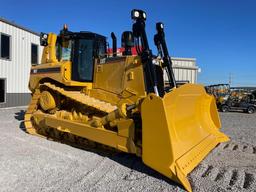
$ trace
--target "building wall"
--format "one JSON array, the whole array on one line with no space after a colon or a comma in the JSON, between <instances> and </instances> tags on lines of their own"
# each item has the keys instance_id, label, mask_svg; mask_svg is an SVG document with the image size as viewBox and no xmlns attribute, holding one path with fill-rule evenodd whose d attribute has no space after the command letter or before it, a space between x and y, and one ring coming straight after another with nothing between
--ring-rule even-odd
<instances>
[{"instance_id":1,"label":"building wall","mask_svg":"<svg viewBox=\"0 0 256 192\"><path fill-rule=\"evenodd\" d=\"M42 48L40 45L40 40L38 35L11 25L0 20L0 34L2 33L11 36L10 49L11 59L9 60L4 59L0 58L0 79L6 79L6 103L0 103L0 107L7 107L11 106L24 105L28 104L30 97L30 92L28 88L29 76L31 64L31 43L38 45L38 62L40 61L42 53Z\"/></svg>"},{"instance_id":2,"label":"building wall","mask_svg":"<svg viewBox=\"0 0 256 192\"><path fill-rule=\"evenodd\" d=\"M196 64L196 59L192 58L182 58L172 57L173 68L174 74L176 81L187 81L190 83L197 83L197 79L199 67ZM166 72L165 71L164 78L166 81L168 80Z\"/></svg>"}]
</instances>

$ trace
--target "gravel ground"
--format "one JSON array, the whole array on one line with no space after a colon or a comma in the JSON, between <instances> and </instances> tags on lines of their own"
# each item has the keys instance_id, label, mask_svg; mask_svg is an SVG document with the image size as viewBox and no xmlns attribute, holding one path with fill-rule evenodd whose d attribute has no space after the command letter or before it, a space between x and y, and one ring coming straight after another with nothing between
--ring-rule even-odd
<instances>
[{"instance_id":1,"label":"gravel ground","mask_svg":"<svg viewBox=\"0 0 256 192\"><path fill-rule=\"evenodd\" d=\"M121 153L106 154L99 151L88 151L75 148L67 145L26 134L22 129L21 121L24 114L24 108L14 108L12 109L0 109L0 130L1 134L0 145L0 191L109 191L184 191L184 189L143 164L140 159L132 155ZM255 137L256 125L256 114L251 115L242 113L222 113L221 116L223 127L222 131L229 135L231 139L230 143L225 143L218 146L211 152L189 176L194 191L256 191L256 141Z\"/></svg>"}]
</instances>

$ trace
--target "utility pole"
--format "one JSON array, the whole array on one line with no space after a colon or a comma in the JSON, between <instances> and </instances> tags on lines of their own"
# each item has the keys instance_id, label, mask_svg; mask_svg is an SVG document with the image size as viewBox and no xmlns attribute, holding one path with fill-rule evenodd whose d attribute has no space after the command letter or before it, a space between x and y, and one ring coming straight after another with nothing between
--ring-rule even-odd
<instances>
[{"instance_id":1,"label":"utility pole","mask_svg":"<svg viewBox=\"0 0 256 192\"><path fill-rule=\"evenodd\" d=\"M229 73L229 85L231 85L232 81L232 75L233 74Z\"/></svg>"}]
</instances>

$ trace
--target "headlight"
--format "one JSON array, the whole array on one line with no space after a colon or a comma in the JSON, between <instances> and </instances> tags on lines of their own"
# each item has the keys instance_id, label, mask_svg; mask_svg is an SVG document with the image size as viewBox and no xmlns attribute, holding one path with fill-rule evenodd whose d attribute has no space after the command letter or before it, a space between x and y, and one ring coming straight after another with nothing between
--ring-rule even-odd
<instances>
[{"instance_id":1,"label":"headlight","mask_svg":"<svg viewBox=\"0 0 256 192\"><path fill-rule=\"evenodd\" d=\"M47 46L48 44L48 34L44 33L41 33L40 36L40 45L43 46Z\"/></svg>"},{"instance_id":2,"label":"headlight","mask_svg":"<svg viewBox=\"0 0 256 192\"><path fill-rule=\"evenodd\" d=\"M47 40L48 36L47 34L43 34L43 39Z\"/></svg>"},{"instance_id":3,"label":"headlight","mask_svg":"<svg viewBox=\"0 0 256 192\"><path fill-rule=\"evenodd\" d=\"M133 11L132 9L131 15L132 19L136 20L139 19L144 20L145 22L146 18L146 13L144 11L140 10L138 10L134 9Z\"/></svg>"},{"instance_id":4,"label":"headlight","mask_svg":"<svg viewBox=\"0 0 256 192\"><path fill-rule=\"evenodd\" d=\"M159 31L163 31L164 29L164 24L160 22L156 23L156 30Z\"/></svg>"},{"instance_id":5,"label":"headlight","mask_svg":"<svg viewBox=\"0 0 256 192\"><path fill-rule=\"evenodd\" d=\"M140 15L138 11L135 11L134 13L134 17L139 18L139 14Z\"/></svg>"},{"instance_id":6,"label":"headlight","mask_svg":"<svg viewBox=\"0 0 256 192\"><path fill-rule=\"evenodd\" d=\"M147 13L143 12L143 18L146 19L146 14Z\"/></svg>"}]
</instances>

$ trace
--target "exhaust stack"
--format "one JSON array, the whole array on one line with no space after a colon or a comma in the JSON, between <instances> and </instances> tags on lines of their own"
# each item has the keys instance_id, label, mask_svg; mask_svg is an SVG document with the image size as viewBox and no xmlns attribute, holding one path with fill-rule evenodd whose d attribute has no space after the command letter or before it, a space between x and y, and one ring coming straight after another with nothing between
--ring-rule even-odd
<instances>
[{"instance_id":1,"label":"exhaust stack","mask_svg":"<svg viewBox=\"0 0 256 192\"><path fill-rule=\"evenodd\" d=\"M114 33L114 32L111 33L112 43L112 47L113 51L112 49L113 53L113 57L116 57L117 55L117 39Z\"/></svg>"}]
</instances>

